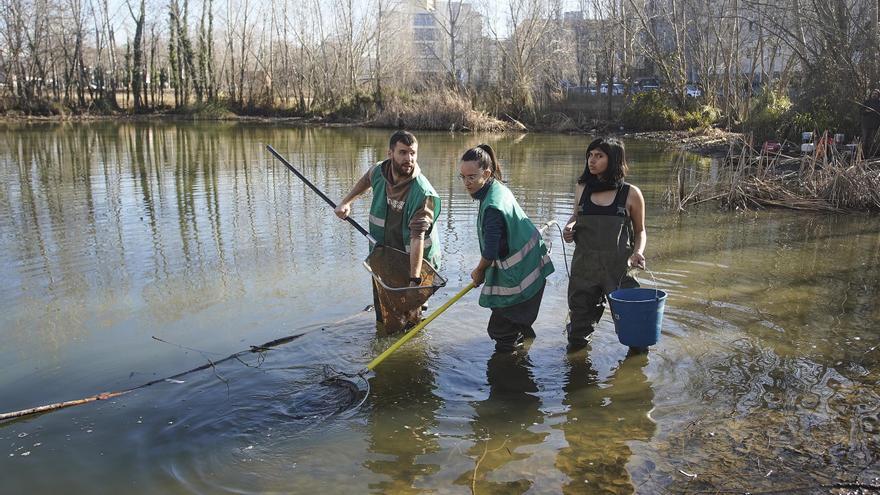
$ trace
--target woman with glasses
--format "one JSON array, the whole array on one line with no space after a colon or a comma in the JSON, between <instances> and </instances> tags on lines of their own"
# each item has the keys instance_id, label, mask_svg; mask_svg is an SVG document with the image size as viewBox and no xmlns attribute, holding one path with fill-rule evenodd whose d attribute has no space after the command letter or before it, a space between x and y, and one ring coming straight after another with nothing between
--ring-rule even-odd
<instances>
[{"instance_id":1,"label":"woman with glasses","mask_svg":"<svg viewBox=\"0 0 880 495\"><path fill-rule=\"evenodd\" d=\"M482 285L479 305L492 310L487 329L489 335L495 342L495 352L510 352L521 346L524 339L536 337L532 326L538 315L546 279L554 270L541 235L520 207L510 190L502 182L502 170L490 145L482 144L466 151L461 158L459 166L461 179L470 196L480 202L477 224L481 255L479 263L470 275L476 287Z\"/></svg>"},{"instance_id":2,"label":"woman with glasses","mask_svg":"<svg viewBox=\"0 0 880 495\"><path fill-rule=\"evenodd\" d=\"M566 329L570 351L585 347L589 336L603 314L605 296L618 288L639 287L638 282L627 273L630 266L645 267L644 251L646 243L644 198L639 188L623 181L628 170L623 142L612 138L607 139L599 138L590 143L586 152L586 167L577 181L574 211L563 232L564 240L575 244L568 290L568 298L571 322Z\"/></svg>"}]
</instances>

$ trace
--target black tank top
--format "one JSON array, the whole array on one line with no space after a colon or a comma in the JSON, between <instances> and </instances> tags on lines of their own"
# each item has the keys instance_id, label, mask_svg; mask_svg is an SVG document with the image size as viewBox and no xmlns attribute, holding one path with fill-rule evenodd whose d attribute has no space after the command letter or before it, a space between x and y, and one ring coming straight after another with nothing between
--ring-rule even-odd
<instances>
[{"instance_id":1,"label":"black tank top","mask_svg":"<svg viewBox=\"0 0 880 495\"><path fill-rule=\"evenodd\" d=\"M626 203L630 187L629 183L622 183L621 187L618 188L614 200L610 205L606 206L597 205L591 201L592 191L585 188L580 201L580 208L581 214L590 215L620 216L625 217L629 217L626 208Z\"/></svg>"}]
</instances>

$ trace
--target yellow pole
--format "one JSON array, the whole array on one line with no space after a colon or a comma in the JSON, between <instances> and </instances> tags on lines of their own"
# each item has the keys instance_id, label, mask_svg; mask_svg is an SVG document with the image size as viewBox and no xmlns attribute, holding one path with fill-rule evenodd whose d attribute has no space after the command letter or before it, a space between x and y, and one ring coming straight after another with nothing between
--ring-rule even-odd
<instances>
[{"instance_id":1,"label":"yellow pole","mask_svg":"<svg viewBox=\"0 0 880 495\"><path fill-rule=\"evenodd\" d=\"M385 351L368 364L366 369L371 371L390 355L425 327L430 322L442 313L474 287L473 281L464 288L425 319L408 332Z\"/></svg>"}]
</instances>

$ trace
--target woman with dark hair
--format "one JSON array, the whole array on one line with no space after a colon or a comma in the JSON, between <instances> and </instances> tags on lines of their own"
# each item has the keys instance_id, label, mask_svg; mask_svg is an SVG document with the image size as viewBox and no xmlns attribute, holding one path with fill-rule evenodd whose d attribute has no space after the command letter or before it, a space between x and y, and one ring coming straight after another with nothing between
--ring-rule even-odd
<instances>
[{"instance_id":1,"label":"woman with dark hair","mask_svg":"<svg viewBox=\"0 0 880 495\"><path fill-rule=\"evenodd\" d=\"M627 273L630 266L645 267L644 251L646 243L644 197L638 188L623 181L628 170L623 142L612 138L598 138L587 147L585 169L577 181L574 211L562 233L566 242L575 242L568 292L568 298L571 321L566 330L570 351L585 347L587 339L602 316L605 296L618 288L639 287L638 282Z\"/></svg>"},{"instance_id":2,"label":"woman with dark hair","mask_svg":"<svg viewBox=\"0 0 880 495\"><path fill-rule=\"evenodd\" d=\"M487 329L489 335L496 343L495 352L510 352L521 346L524 339L536 337L532 326L538 315L546 279L554 270L541 235L519 205L511 192L502 182L502 170L490 145L482 144L466 151L461 158L459 176L469 194L480 203L477 225L481 254L480 262L470 275L476 287L482 285L479 305L492 310Z\"/></svg>"}]
</instances>

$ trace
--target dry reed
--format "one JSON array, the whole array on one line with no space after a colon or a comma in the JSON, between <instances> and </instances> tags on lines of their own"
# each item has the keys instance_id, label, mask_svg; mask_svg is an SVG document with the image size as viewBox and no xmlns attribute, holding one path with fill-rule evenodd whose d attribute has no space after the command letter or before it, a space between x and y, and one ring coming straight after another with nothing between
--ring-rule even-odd
<instances>
[{"instance_id":1,"label":"dry reed","mask_svg":"<svg viewBox=\"0 0 880 495\"><path fill-rule=\"evenodd\" d=\"M385 103L381 112L371 121L371 125L381 127L397 127L418 130L437 130L491 132L500 132L510 129L510 124L492 117L485 113L474 109L468 97L450 90L441 90L406 98L397 96L389 98Z\"/></svg>"},{"instance_id":2,"label":"dry reed","mask_svg":"<svg viewBox=\"0 0 880 495\"><path fill-rule=\"evenodd\" d=\"M832 146L816 148L814 152L795 157L756 149L743 139L731 144L728 153L719 163L711 178L702 177L694 181L693 171L686 166L683 159L676 166L676 171L666 193L666 204L672 208L681 211L690 206L710 201L719 201L722 209L739 210L775 207L799 210L838 212L879 211L880 207L880 159L865 160L859 147L853 152L843 152Z\"/></svg>"}]
</instances>

